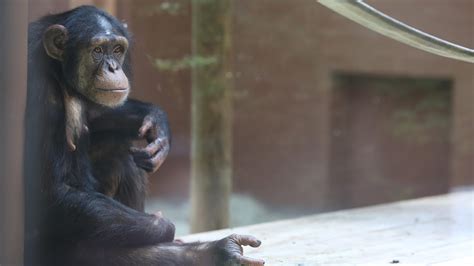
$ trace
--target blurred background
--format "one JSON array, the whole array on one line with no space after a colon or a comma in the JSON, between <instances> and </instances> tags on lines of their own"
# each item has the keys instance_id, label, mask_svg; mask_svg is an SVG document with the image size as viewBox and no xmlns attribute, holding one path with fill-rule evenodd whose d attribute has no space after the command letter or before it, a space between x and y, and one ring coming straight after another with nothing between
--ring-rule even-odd
<instances>
[{"instance_id":1,"label":"blurred background","mask_svg":"<svg viewBox=\"0 0 474 266\"><path fill-rule=\"evenodd\" d=\"M196 30L213 21L205 18L206 10L199 13L190 0L29 0L28 5L28 20L32 21L45 14L59 12L81 4L93 4L105 9L128 25L134 39L133 60L134 68L133 97L160 105L168 114L173 136L171 153L161 169L150 177L150 188L147 209L151 211L161 210L178 225L177 235L190 233L192 181L201 173L192 158L208 158L192 148L193 141L202 142L206 135L199 135L199 121L211 126L217 123L224 149L216 154L225 158L224 178L231 178L232 192L229 198L229 226L238 226L285 218L445 193L474 184L474 65L429 54L384 37L346 19L311 0L231 0L217 12L217 19L225 22L221 30L208 33L222 41L224 60L219 62L216 76L224 76L225 100L217 113L224 112L222 117L195 116L192 106L198 106L192 92L207 82L199 81L199 68L215 63L212 56L198 55L200 37ZM416 28L466 47L474 47L474 1L470 0L372 0L367 2L382 11ZM209 133L209 143L214 140Z\"/></svg>"}]
</instances>

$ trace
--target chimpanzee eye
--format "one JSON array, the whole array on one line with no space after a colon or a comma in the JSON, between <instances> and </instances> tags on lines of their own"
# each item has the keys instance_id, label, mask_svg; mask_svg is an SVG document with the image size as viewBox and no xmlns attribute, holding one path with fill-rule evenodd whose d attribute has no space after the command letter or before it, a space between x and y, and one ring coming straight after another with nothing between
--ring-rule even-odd
<instances>
[{"instance_id":1,"label":"chimpanzee eye","mask_svg":"<svg viewBox=\"0 0 474 266\"><path fill-rule=\"evenodd\" d=\"M97 47L95 48L94 48L93 52L94 50L94 52L99 54L103 52L101 47Z\"/></svg>"},{"instance_id":2,"label":"chimpanzee eye","mask_svg":"<svg viewBox=\"0 0 474 266\"><path fill-rule=\"evenodd\" d=\"M116 46L114 49L114 53L117 54L122 54L124 52L124 48L120 45Z\"/></svg>"}]
</instances>

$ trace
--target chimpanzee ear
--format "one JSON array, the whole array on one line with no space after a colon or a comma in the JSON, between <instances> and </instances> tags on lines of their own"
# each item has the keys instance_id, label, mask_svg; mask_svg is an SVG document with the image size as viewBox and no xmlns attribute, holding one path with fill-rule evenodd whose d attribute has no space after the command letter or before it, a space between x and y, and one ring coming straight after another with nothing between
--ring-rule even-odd
<instances>
[{"instance_id":1,"label":"chimpanzee ear","mask_svg":"<svg viewBox=\"0 0 474 266\"><path fill-rule=\"evenodd\" d=\"M63 55L66 42L68 38L68 33L67 29L63 26L58 24L56 24L47 28L43 36L43 45L47 54L51 57L60 61L64 60L63 59Z\"/></svg>"}]
</instances>

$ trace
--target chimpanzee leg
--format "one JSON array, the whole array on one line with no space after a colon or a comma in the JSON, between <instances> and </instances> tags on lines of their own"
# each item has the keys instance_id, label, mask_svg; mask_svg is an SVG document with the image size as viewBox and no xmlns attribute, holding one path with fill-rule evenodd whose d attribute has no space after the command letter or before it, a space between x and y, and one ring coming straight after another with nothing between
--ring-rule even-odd
<instances>
[{"instance_id":1,"label":"chimpanzee leg","mask_svg":"<svg viewBox=\"0 0 474 266\"><path fill-rule=\"evenodd\" d=\"M99 182L99 191L104 194L133 209L140 211L144 211L144 202L146 194L147 184L147 179L146 172L138 167L134 161L130 152L130 147L133 145L130 137L107 131L105 132L95 133L91 135L91 144L89 153L92 163L93 174Z\"/></svg>"},{"instance_id":2,"label":"chimpanzee leg","mask_svg":"<svg viewBox=\"0 0 474 266\"><path fill-rule=\"evenodd\" d=\"M47 217L51 217L56 221L47 221L46 224L50 226L55 225L49 232L50 237L66 240L73 242L84 240L105 244L112 247L150 245L159 243L172 241L174 238L175 227L171 222L164 218L134 210L100 193L81 191L65 185L60 185L53 193L52 197L54 203L48 211Z\"/></svg>"},{"instance_id":3,"label":"chimpanzee leg","mask_svg":"<svg viewBox=\"0 0 474 266\"><path fill-rule=\"evenodd\" d=\"M167 243L151 246L128 248L116 248L95 246L88 243L79 244L74 250L72 250L70 255L65 257L64 265L83 266L83 265L94 266L122 266L137 265L149 266L147 265L167 266L198 265L209 266L216 265L213 260L215 258L212 256L214 241L207 243L193 243L183 244Z\"/></svg>"},{"instance_id":4,"label":"chimpanzee leg","mask_svg":"<svg viewBox=\"0 0 474 266\"><path fill-rule=\"evenodd\" d=\"M70 256L66 256L69 260L65 261L65 265L102 265L121 266L135 265L182 266L221 266L240 265L263 266L264 261L247 257L242 254L242 246L247 246L258 247L261 242L252 236L238 235L234 234L220 240L209 242L179 243L166 243L150 246L127 248L117 248L105 247L101 248L87 243L77 245Z\"/></svg>"}]
</instances>

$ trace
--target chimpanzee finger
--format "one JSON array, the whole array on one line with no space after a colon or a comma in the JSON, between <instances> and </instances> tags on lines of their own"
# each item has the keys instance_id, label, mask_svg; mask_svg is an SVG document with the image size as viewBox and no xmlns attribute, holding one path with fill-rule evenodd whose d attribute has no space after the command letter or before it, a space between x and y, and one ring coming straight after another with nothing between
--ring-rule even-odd
<instances>
[{"instance_id":1,"label":"chimpanzee finger","mask_svg":"<svg viewBox=\"0 0 474 266\"><path fill-rule=\"evenodd\" d=\"M150 173L154 171L155 167L154 163L149 159L151 158L134 156L133 159L135 163L137 166L138 167Z\"/></svg>"},{"instance_id":2,"label":"chimpanzee finger","mask_svg":"<svg viewBox=\"0 0 474 266\"><path fill-rule=\"evenodd\" d=\"M137 166L138 167L144 170L149 173L153 172L153 169L154 167L149 160L145 160L135 159L134 157L134 161Z\"/></svg>"},{"instance_id":3,"label":"chimpanzee finger","mask_svg":"<svg viewBox=\"0 0 474 266\"><path fill-rule=\"evenodd\" d=\"M265 261L261 259L256 259L241 255L236 255L235 258L239 264L249 266L263 266L265 263Z\"/></svg>"},{"instance_id":4,"label":"chimpanzee finger","mask_svg":"<svg viewBox=\"0 0 474 266\"><path fill-rule=\"evenodd\" d=\"M232 238L240 245L255 247L259 247L261 245L261 241L254 237L249 235L241 235L235 234L230 237Z\"/></svg>"},{"instance_id":5,"label":"chimpanzee finger","mask_svg":"<svg viewBox=\"0 0 474 266\"><path fill-rule=\"evenodd\" d=\"M167 153L169 153L165 150L161 150L150 160L152 165L155 167L153 167L153 171L159 170L158 169L163 163L167 156Z\"/></svg>"},{"instance_id":6,"label":"chimpanzee finger","mask_svg":"<svg viewBox=\"0 0 474 266\"><path fill-rule=\"evenodd\" d=\"M166 158L168 153L168 150L164 149L162 149L151 158L142 156L134 156L134 160L136 164L138 167L143 169L148 172L153 172L157 171L162 164Z\"/></svg>"},{"instance_id":7,"label":"chimpanzee finger","mask_svg":"<svg viewBox=\"0 0 474 266\"><path fill-rule=\"evenodd\" d=\"M183 240L179 239L175 239L174 238L173 243L180 244L184 244L185 242Z\"/></svg>"},{"instance_id":8,"label":"chimpanzee finger","mask_svg":"<svg viewBox=\"0 0 474 266\"><path fill-rule=\"evenodd\" d=\"M144 137L147 132L153 127L153 123L151 119L146 117L143 122L142 126L140 127L138 136L140 137Z\"/></svg>"},{"instance_id":9,"label":"chimpanzee finger","mask_svg":"<svg viewBox=\"0 0 474 266\"><path fill-rule=\"evenodd\" d=\"M142 158L152 158L159 150L163 148L164 144L163 141L158 140L149 144L144 148L141 148L131 147L130 150L133 154L134 156Z\"/></svg>"}]
</instances>

